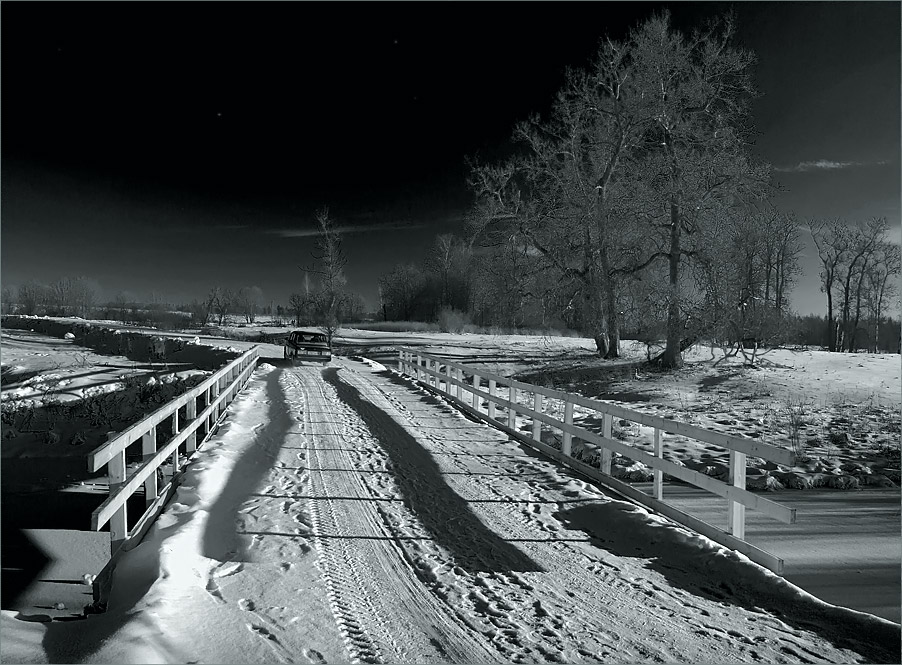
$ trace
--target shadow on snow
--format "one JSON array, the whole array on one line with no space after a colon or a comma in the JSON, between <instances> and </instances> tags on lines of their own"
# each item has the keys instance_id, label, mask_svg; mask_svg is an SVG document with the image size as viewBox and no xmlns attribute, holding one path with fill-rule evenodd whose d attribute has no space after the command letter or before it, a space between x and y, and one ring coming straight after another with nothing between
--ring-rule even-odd
<instances>
[{"instance_id":1,"label":"shadow on snow","mask_svg":"<svg viewBox=\"0 0 902 665\"><path fill-rule=\"evenodd\" d=\"M340 399L354 410L390 457L395 477L405 504L418 518L431 535L434 541L452 554L457 564L470 572L481 571L502 572L543 570L536 562L483 524L473 512L467 502L448 486L439 467L428 451L398 423L386 413L364 398L357 389L341 380L336 368L327 368L322 371L323 378L335 388Z\"/></svg>"}]
</instances>

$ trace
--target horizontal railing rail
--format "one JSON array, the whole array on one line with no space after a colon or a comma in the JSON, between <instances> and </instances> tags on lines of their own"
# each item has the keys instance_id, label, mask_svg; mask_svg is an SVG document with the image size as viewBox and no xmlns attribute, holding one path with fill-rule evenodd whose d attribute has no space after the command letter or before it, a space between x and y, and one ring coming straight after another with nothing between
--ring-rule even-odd
<instances>
[{"instance_id":1,"label":"horizontal railing rail","mask_svg":"<svg viewBox=\"0 0 902 665\"><path fill-rule=\"evenodd\" d=\"M786 523L795 523L796 510L746 490L746 462L749 455L780 464L793 465L794 457L792 451L751 439L730 435L670 419L643 413L609 403L522 382L472 368L442 357L402 347L399 352L399 370L415 379L426 388L441 393L469 413L548 455L559 462L699 532L717 542L736 550L777 573L782 575L783 560L745 541L745 508L752 508L771 518ZM663 479L665 473L728 500L728 532L678 510L663 499ZM663 458L664 440L662 434L676 434L721 447L729 452L729 470L727 482L685 467ZM653 497L611 476L613 452L649 466L654 471ZM654 454L612 438L613 417L654 428ZM571 453L574 437L600 449L601 467L597 468L574 458ZM601 434L573 424L573 413L576 405L602 414ZM561 432L561 450L549 445L541 440L543 424ZM563 420L542 411L545 398L561 401L565 410ZM529 436L516 429L516 414L531 419L532 425ZM518 393L532 395L532 408L519 402ZM508 409L506 423L495 417L498 406ZM507 398L496 393L499 387L508 387ZM488 382L487 390L482 389L484 380ZM482 402L488 403L484 412Z\"/></svg>"},{"instance_id":2,"label":"horizontal railing rail","mask_svg":"<svg viewBox=\"0 0 902 665\"><path fill-rule=\"evenodd\" d=\"M127 502L143 485L145 498L145 511L132 530L136 532L146 525L148 514L159 506L158 469L171 457L173 479L179 471L179 450L182 445L189 456L198 448L197 433L203 426L205 436L209 436L213 427L227 407L248 381L256 366L260 350L255 346L199 384L170 401L121 433L111 433L109 440L88 455L88 469L92 472L98 471L106 465L109 477L109 497L92 513L91 528L97 531L110 522L111 555L115 555L131 535L128 528ZM127 475L126 458L127 448L141 441L142 462ZM157 428L165 419L171 419L172 435L163 447L158 447ZM198 412L199 398L203 408ZM184 419L179 415L184 409Z\"/></svg>"}]
</instances>

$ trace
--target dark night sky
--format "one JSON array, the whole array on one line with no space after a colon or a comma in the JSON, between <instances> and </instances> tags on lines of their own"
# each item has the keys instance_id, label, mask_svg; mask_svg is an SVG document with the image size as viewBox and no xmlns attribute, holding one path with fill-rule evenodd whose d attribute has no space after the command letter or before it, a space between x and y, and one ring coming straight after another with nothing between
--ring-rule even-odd
<instances>
[{"instance_id":1,"label":"dark night sky","mask_svg":"<svg viewBox=\"0 0 902 665\"><path fill-rule=\"evenodd\" d=\"M819 3L481 3L2 3L2 16L2 285L15 286L32 277L47 282L64 275L95 278L107 299L122 290L144 299L154 291L173 303L201 296L214 284L262 287L266 298L284 302L303 280L298 265L310 263L313 212L325 203L345 233L350 285L374 305L378 276L398 261L421 259L437 233L460 230L468 199L464 155L502 155L514 123L532 112L546 112L568 65L586 65L604 34L617 37L659 8L668 5L679 28L734 7L743 44L757 53L756 150L776 167L785 189L778 203L802 216L888 217L897 230L900 222L900 3ZM801 312L822 310L816 271L808 256L809 277L798 287L794 304Z\"/></svg>"}]
</instances>

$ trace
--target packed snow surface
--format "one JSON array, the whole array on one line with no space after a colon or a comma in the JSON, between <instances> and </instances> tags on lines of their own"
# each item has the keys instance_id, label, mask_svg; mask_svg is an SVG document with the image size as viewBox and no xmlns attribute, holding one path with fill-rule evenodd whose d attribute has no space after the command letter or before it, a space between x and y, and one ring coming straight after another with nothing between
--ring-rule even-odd
<instances>
[{"instance_id":1,"label":"packed snow surface","mask_svg":"<svg viewBox=\"0 0 902 665\"><path fill-rule=\"evenodd\" d=\"M900 625L826 604L735 553L580 480L486 426L475 423L380 365L337 358L328 366L277 367L264 363L232 406L227 421L190 464L175 497L141 545L124 556L116 571L109 612L82 622L27 623L3 613L3 662L469 662L898 662Z\"/></svg>"}]
</instances>

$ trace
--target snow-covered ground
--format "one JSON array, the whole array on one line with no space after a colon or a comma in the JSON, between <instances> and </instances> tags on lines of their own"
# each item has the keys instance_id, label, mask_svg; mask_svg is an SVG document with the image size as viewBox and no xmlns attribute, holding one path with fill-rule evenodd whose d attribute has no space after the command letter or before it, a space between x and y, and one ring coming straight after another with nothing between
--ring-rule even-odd
<instances>
[{"instance_id":1,"label":"snow-covered ground","mask_svg":"<svg viewBox=\"0 0 902 665\"><path fill-rule=\"evenodd\" d=\"M581 481L486 426L476 424L378 364L337 358L328 368L261 366L247 390L234 402L225 425L189 466L175 497L142 544L125 556L117 569L108 613L79 622L18 622L9 611L2 614L2 661L10 662L654 662L898 662L900 625L826 604L732 552Z\"/></svg>"},{"instance_id":2,"label":"snow-covered ground","mask_svg":"<svg viewBox=\"0 0 902 665\"><path fill-rule=\"evenodd\" d=\"M164 517L119 571L111 611L83 622L26 623L4 612L0 658L3 662L162 662L377 661L541 661L756 660L782 662L898 659L898 625L828 607L740 557L581 482L487 428L475 425L371 362L336 359L327 371L281 367L281 347L263 343L264 364L247 394L237 401L224 430L201 451ZM685 370L666 374L632 366L645 348L627 341L619 369L593 357L591 339L431 333L400 334L345 329L337 340L346 352L365 353L393 368L399 346L412 345L488 371L511 375L730 433L741 433L789 447L793 412L806 460L794 469L770 468L751 459L750 484L769 477L787 487L802 486L805 478L855 477L869 512L868 492L898 493L900 357L773 350L756 370L728 360L714 366L708 349L692 350ZM3 404L57 396L72 409L102 393L113 397L128 374L131 390L189 368L145 366L78 347L71 341L3 330ZM665 456L716 475L722 471L723 453L667 434ZM900 559L900 531L890 525L888 532L862 531L859 543L883 568ZM55 441L25 431L2 440L5 459L13 447L57 449L75 459L94 445L70 445L74 431ZM615 421L615 436L648 450L650 430ZM199 343L241 351L255 342L200 336ZM78 428L89 439L103 436L108 427L83 420ZM826 514L819 547L836 547L828 532L839 527ZM839 603L855 571L835 576ZM799 533L767 532L777 543L797 543ZM577 412L578 425L601 427L591 412ZM756 543L792 560L807 546L785 550ZM823 574L814 568L810 574L813 589L824 587ZM640 635L625 627L658 625L663 628ZM613 627L590 639L591 626ZM622 603L642 598L644 610ZM808 491L815 504L825 490ZM180 334L193 343L196 330Z\"/></svg>"}]
</instances>

